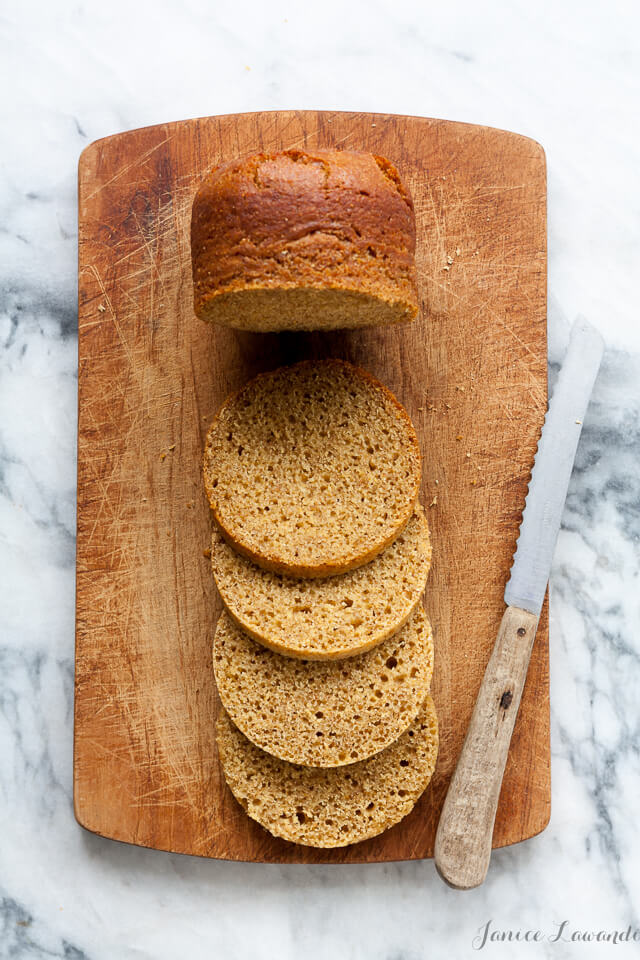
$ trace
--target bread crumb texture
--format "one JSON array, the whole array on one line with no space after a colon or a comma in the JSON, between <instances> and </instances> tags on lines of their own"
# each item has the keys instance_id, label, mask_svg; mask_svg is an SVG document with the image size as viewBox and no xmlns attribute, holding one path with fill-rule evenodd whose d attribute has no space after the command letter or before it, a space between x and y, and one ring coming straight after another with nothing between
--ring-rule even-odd
<instances>
[{"instance_id":1,"label":"bread crumb texture","mask_svg":"<svg viewBox=\"0 0 640 960\"><path fill-rule=\"evenodd\" d=\"M295 578L265 570L232 549L216 529L213 534L211 555L213 572L219 592L228 611L239 626L259 642L284 655L319 660L348 657L364 652L391 636L401 628L417 605L426 583L431 561L431 546L427 521L423 509L418 505L407 525L390 546L368 563L349 572L331 577L314 579Z\"/></svg>"},{"instance_id":2,"label":"bread crumb texture","mask_svg":"<svg viewBox=\"0 0 640 960\"><path fill-rule=\"evenodd\" d=\"M429 690L433 669L434 650L431 629L423 609L419 607L401 631L368 653L341 661L322 662L293 659L273 652L252 640L223 612L218 622L213 651L216 682L223 705L237 727L257 746L283 760L315 767L335 767L367 759L390 745L410 726Z\"/></svg>"},{"instance_id":3,"label":"bread crumb texture","mask_svg":"<svg viewBox=\"0 0 640 960\"><path fill-rule=\"evenodd\" d=\"M435 768L438 749L438 724L433 702L429 694L417 717L406 732L389 747L369 759L347 766L324 769L295 765L276 758L257 747L241 733L224 711L219 717L217 730L219 754L225 779L235 797L250 816L275 836L303 845L326 848L345 846L377 835L400 821L410 812L430 781Z\"/></svg>"},{"instance_id":4,"label":"bread crumb texture","mask_svg":"<svg viewBox=\"0 0 640 960\"><path fill-rule=\"evenodd\" d=\"M215 519L224 537L236 550L267 569L299 577L320 577L346 572L372 560L400 534L413 513L420 483L421 465L417 435L405 410L385 387L366 372L341 360L307 361L258 376L226 401L208 432L204 457L204 483Z\"/></svg>"},{"instance_id":5,"label":"bread crumb texture","mask_svg":"<svg viewBox=\"0 0 640 960\"><path fill-rule=\"evenodd\" d=\"M383 157L347 151L318 151L313 153L292 149L274 153L259 153L214 168L202 182L192 207L191 242L195 315L205 320L249 330L324 329L394 323L413 320L418 312L415 263L416 228L413 204L395 166Z\"/></svg>"}]
</instances>

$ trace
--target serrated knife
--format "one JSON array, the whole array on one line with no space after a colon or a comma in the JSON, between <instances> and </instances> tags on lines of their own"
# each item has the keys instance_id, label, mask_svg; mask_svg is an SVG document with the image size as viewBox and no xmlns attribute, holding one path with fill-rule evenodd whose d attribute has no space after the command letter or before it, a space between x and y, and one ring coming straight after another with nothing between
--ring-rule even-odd
<instances>
[{"instance_id":1,"label":"serrated knife","mask_svg":"<svg viewBox=\"0 0 640 960\"><path fill-rule=\"evenodd\" d=\"M437 871L448 884L461 890L476 887L484 881L489 865L496 812L509 747L523 689L546 588L581 429L603 353L603 341L596 329L581 319L572 328L568 349L549 405L536 454L511 571L504 596L507 605L477 699L459 759L447 793L436 834L434 858Z\"/></svg>"}]
</instances>

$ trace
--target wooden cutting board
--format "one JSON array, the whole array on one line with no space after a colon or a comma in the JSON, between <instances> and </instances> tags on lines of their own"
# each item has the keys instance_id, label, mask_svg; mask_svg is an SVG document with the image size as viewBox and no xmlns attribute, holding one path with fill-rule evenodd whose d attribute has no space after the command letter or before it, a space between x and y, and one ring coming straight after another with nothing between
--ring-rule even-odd
<instances>
[{"instance_id":1,"label":"wooden cutting board","mask_svg":"<svg viewBox=\"0 0 640 960\"><path fill-rule=\"evenodd\" d=\"M75 815L84 827L102 836L165 850L228 859L285 862L349 862L415 859L431 856L438 816L503 610L503 594L547 397L546 308L546 184L544 152L537 143L509 132L414 117L305 111L211 117L136 130L95 142L83 152L79 167L79 386L77 610L74 785ZM422 496L433 532L434 560L424 603L435 628L436 658L433 693L441 724L440 756L434 781L410 816L380 837L338 851L317 851L274 839L248 818L223 784L213 735L218 705L211 660L212 637L220 606L207 558L211 521L199 471L205 430L224 397L258 371L320 354L344 357L370 370L392 389L409 410L420 436L424 469ZM190 208L199 180L213 164L239 155L294 146L368 150L396 162L415 199L422 317L413 326L330 334L256 335L209 328L193 316L189 240ZM548 660L548 619L544 609L507 767L495 828L494 846L515 843L544 829L550 810Z\"/></svg>"}]
</instances>

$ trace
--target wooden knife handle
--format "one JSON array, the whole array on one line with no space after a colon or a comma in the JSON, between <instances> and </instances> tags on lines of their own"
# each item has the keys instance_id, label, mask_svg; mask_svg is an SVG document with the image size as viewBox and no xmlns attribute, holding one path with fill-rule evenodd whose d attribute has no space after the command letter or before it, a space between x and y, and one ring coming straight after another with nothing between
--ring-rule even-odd
<instances>
[{"instance_id":1,"label":"wooden knife handle","mask_svg":"<svg viewBox=\"0 0 640 960\"><path fill-rule=\"evenodd\" d=\"M523 689L539 617L518 607L507 607L502 620L495 645L484 676L459 759L448 790L436 834L434 856L436 868L445 882L458 889L470 889L481 884L485 879L491 855L493 829L506 760Z\"/></svg>"}]
</instances>

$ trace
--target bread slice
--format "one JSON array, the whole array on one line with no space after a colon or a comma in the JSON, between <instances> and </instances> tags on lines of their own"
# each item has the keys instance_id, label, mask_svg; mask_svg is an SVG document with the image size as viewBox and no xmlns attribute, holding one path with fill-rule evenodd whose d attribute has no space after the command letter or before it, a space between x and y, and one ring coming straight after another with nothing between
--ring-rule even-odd
<instances>
[{"instance_id":1,"label":"bread slice","mask_svg":"<svg viewBox=\"0 0 640 960\"><path fill-rule=\"evenodd\" d=\"M435 768L438 749L438 726L434 704L429 694L416 719L402 736L385 750L366 760L351 765L327 769L299 766L276 758L258 748L239 731L223 711L218 721L218 749L224 776L233 794L250 816L275 836L300 844L324 848L345 846L377 835L401 820L410 812L430 781Z\"/></svg>"},{"instance_id":2,"label":"bread slice","mask_svg":"<svg viewBox=\"0 0 640 960\"><path fill-rule=\"evenodd\" d=\"M317 660L339 659L364 652L396 633L406 622L418 603L425 586L431 562L431 546L427 521L422 507L418 506L404 529L388 547L369 563L343 574L313 580L290 577L265 570L232 549L216 529L213 534L211 555L214 577L227 611L239 626L257 641L286 656Z\"/></svg>"},{"instance_id":3,"label":"bread slice","mask_svg":"<svg viewBox=\"0 0 640 960\"><path fill-rule=\"evenodd\" d=\"M214 640L213 657L216 681L221 701L236 726L257 746L282 760L317 767L334 767L366 759L384 749L401 735L415 717L429 690L433 669L433 640L430 625L420 605L408 622L398 633L367 653L341 661L322 662L293 659L273 652L255 642L236 626L224 611L219 619Z\"/></svg>"},{"instance_id":4,"label":"bread slice","mask_svg":"<svg viewBox=\"0 0 640 960\"><path fill-rule=\"evenodd\" d=\"M298 149L252 155L214 168L199 187L192 208L191 240L195 314L204 320L253 331L355 327L413 320L417 314L415 255L415 217L412 200L393 164L380 156L346 151L304 151Z\"/></svg>"},{"instance_id":5,"label":"bread slice","mask_svg":"<svg viewBox=\"0 0 640 960\"><path fill-rule=\"evenodd\" d=\"M409 416L392 394L368 373L341 360L307 361L260 375L225 402L208 432L204 457L204 482L214 516L225 539L239 552L266 569L299 577L321 577L345 572L371 560L396 538L412 515L420 484L421 464L417 437Z\"/></svg>"}]
</instances>

